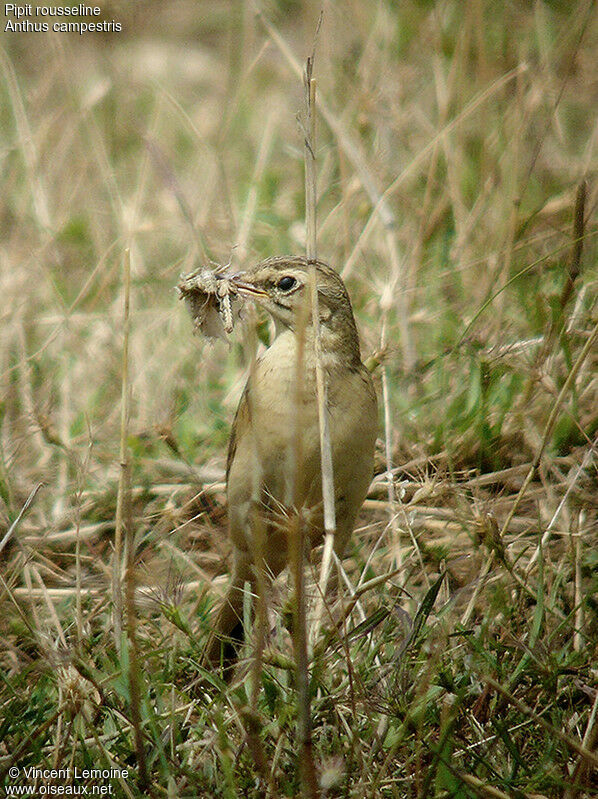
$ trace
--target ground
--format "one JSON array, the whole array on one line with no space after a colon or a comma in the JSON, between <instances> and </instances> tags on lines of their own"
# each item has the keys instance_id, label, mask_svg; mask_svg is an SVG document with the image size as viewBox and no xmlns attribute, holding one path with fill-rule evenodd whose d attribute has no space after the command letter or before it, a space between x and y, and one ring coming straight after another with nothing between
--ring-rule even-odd
<instances>
[{"instance_id":1,"label":"ground","mask_svg":"<svg viewBox=\"0 0 598 799\"><path fill-rule=\"evenodd\" d=\"M318 33L319 4L286 0L147 3L104 3L100 19L119 21L123 31L98 33L3 33L0 88L2 340L0 346L0 674L0 770L5 787L31 785L39 796L60 785L106 787L116 796L175 796L590 797L596 794L598 677L596 436L598 432L596 214L598 26L594 2L327 1ZM376 473L347 557L333 569L323 628L315 637L306 698L289 629L296 606L292 581L284 574L271 595L265 650L257 661L254 635L229 686L200 666L210 610L227 578L224 466L230 425L252 356L238 327L229 345L192 336L192 324L174 289L181 273L211 262L240 264L305 249L303 66L314 51L317 89L318 254L342 272L353 301L365 361L372 370L381 403ZM112 573L118 529L131 559L123 585L124 627L120 630ZM130 261L129 369L123 370L125 266ZM306 596L313 599L321 559L317 551L306 571ZM298 721L308 712L313 746L306 746ZM80 776L91 768L114 769L117 774ZM273 332L259 320L260 347ZM122 396L131 406L122 436Z\"/></svg>"}]
</instances>

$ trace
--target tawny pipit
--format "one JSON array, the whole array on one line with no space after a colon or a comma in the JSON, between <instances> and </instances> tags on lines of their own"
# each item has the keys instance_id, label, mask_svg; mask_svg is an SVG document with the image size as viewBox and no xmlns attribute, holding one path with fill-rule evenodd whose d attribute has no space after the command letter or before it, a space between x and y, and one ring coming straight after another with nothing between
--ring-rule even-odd
<instances>
[{"instance_id":1,"label":"tawny pipit","mask_svg":"<svg viewBox=\"0 0 598 799\"><path fill-rule=\"evenodd\" d=\"M295 510L301 510L311 547L321 542L324 530L315 348L309 293L311 265L303 257L276 257L265 261L231 279L238 292L257 301L275 318L277 334L272 344L254 364L233 423L227 461L227 489L230 538L233 546L232 576L227 593L216 613L213 632L205 656L214 665L230 658L231 646L222 648L221 641L242 640L243 589L247 581L256 592L258 557L268 580L279 574L288 562L288 521ZM336 521L335 549L340 555L345 548L372 477L374 448L377 430L377 401L370 374L361 361L358 336L349 297L339 273L319 260L316 265L322 363L327 385ZM304 341L299 393L296 378L299 340ZM300 448L296 447L299 422Z\"/></svg>"}]
</instances>

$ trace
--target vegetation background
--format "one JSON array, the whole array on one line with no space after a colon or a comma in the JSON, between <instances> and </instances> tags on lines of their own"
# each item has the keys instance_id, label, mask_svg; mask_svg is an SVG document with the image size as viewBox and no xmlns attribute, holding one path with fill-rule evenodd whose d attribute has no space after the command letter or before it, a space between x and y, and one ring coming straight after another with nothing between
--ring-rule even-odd
<instances>
[{"instance_id":1,"label":"vegetation background","mask_svg":"<svg viewBox=\"0 0 598 799\"><path fill-rule=\"evenodd\" d=\"M238 335L231 347L191 338L191 323L174 290L179 274L206 260L243 262L304 250L303 66L314 45L320 2L219 0L120 3L105 1L101 17L124 25L120 34L4 34L0 54L0 283L2 326L0 350L0 769L8 786L10 767L130 767L129 777L112 780L113 796L191 797L277 796L426 797L588 797L596 795L598 680L597 301L598 18L594 1L327 0L315 46L318 99L318 248L344 274L382 402L376 476L343 569L337 568L329 607L343 623L316 639L310 676L315 782L301 779L294 666L284 611L285 578L273 594L269 642L261 672L251 671L251 642L230 687L198 669L209 611L226 573L226 510L222 480L227 437L248 357ZM130 491L119 491L125 252L131 259L129 466ZM110 595L116 515L124 520L132 568L127 583L128 637L115 633ZM39 796L52 779L29 781ZM139 584L133 614L132 578Z\"/></svg>"}]
</instances>

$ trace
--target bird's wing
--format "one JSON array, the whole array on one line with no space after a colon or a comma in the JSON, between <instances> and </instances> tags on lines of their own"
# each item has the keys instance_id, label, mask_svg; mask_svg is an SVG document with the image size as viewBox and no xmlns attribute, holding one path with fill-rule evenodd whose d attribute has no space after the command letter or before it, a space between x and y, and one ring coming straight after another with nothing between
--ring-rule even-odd
<instances>
[{"instance_id":1,"label":"bird's wing","mask_svg":"<svg viewBox=\"0 0 598 799\"><path fill-rule=\"evenodd\" d=\"M239 431L245 430L249 427L250 419L249 403L248 399L249 389L249 381L245 387L238 406L235 415L231 429L227 456L226 471L226 481L228 482L230 470L237 450Z\"/></svg>"}]
</instances>

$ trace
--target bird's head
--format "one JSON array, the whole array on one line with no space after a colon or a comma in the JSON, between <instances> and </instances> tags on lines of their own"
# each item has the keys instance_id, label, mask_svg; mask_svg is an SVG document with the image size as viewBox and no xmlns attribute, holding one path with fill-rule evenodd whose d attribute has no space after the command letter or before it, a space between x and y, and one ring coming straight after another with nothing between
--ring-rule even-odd
<instances>
[{"instance_id":1,"label":"bird's head","mask_svg":"<svg viewBox=\"0 0 598 799\"><path fill-rule=\"evenodd\" d=\"M340 275L331 267L320 261L311 261L299 256L282 256L268 259L234 276L231 281L239 293L253 299L270 313L281 325L296 331L303 317L307 326L311 325L310 294L312 271L315 265L319 315L323 339L339 339L330 343L332 347L349 344L359 352L358 339L350 299Z\"/></svg>"}]
</instances>

